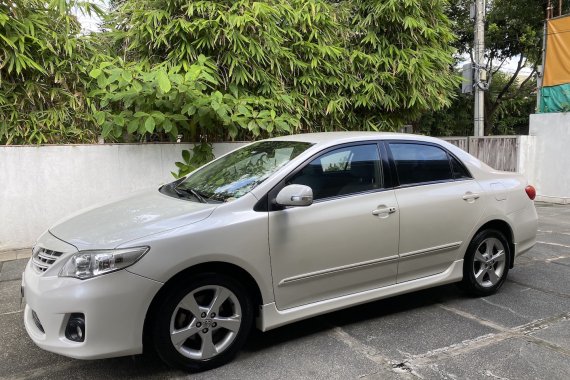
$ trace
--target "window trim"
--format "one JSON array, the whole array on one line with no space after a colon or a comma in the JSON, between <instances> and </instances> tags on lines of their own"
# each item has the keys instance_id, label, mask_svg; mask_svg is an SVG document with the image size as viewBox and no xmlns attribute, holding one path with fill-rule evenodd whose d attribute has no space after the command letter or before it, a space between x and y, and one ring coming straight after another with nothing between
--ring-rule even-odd
<instances>
[{"instance_id":1,"label":"window trim","mask_svg":"<svg viewBox=\"0 0 570 380\"><path fill-rule=\"evenodd\" d=\"M376 174L381 182L381 186L377 189L375 189L329 197L316 200L312 203L319 203L356 196L387 191L392 189L386 185L392 185L392 177L388 166L389 162L381 145L383 141L375 140L366 140L339 144L329 147L317 152L298 165L295 169L291 171L284 177L263 197L257 203L254 208L255 211L278 211L287 209L287 207L277 205L274 202L278 192L285 187L288 181L315 159L332 151L344 148L367 145L376 145L380 164L376 170ZM389 178L389 182L386 181L387 175Z\"/></svg>"},{"instance_id":2,"label":"window trim","mask_svg":"<svg viewBox=\"0 0 570 380\"><path fill-rule=\"evenodd\" d=\"M416 140L401 140L395 139L393 140L384 140L383 144L388 153L390 164L391 173L393 180L393 189L398 189L421 186L436 184L474 180L474 177L468 169L460 159L446 148L436 143ZM390 143L397 144L404 144L425 145L435 147L441 149L446 153L452 178L448 179L413 183L401 185L400 182L396 166L396 161L390 148ZM458 161L458 162L469 176L468 178L453 178L453 165L451 160L451 156Z\"/></svg>"},{"instance_id":3,"label":"window trim","mask_svg":"<svg viewBox=\"0 0 570 380\"><path fill-rule=\"evenodd\" d=\"M448 154L452 171L452 175L453 173L453 166L452 159L455 159L465 172L467 173L468 177L458 178L454 178L455 181L473 180L474 178L470 171L469 170L461 160L457 156L452 153L448 151Z\"/></svg>"}]
</instances>

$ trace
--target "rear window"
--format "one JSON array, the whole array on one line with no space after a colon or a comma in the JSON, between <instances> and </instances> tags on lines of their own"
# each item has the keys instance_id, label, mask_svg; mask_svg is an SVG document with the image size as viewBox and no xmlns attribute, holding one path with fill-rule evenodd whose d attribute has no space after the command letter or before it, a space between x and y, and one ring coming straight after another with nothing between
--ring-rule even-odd
<instances>
[{"instance_id":1,"label":"rear window","mask_svg":"<svg viewBox=\"0 0 570 380\"><path fill-rule=\"evenodd\" d=\"M405 185L441 181L450 180L454 179L450 164L449 158L446 151L435 146L416 143L388 143L395 162L400 185Z\"/></svg>"}]
</instances>

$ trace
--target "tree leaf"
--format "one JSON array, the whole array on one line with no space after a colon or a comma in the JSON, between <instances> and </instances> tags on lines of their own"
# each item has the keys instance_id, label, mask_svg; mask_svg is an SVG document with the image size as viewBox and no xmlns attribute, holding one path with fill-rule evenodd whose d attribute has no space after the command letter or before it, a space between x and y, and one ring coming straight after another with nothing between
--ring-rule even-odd
<instances>
[{"instance_id":1,"label":"tree leaf","mask_svg":"<svg viewBox=\"0 0 570 380\"><path fill-rule=\"evenodd\" d=\"M106 116L105 112L101 111L97 111L95 114L95 117L97 124L101 125L104 123Z\"/></svg>"},{"instance_id":2,"label":"tree leaf","mask_svg":"<svg viewBox=\"0 0 570 380\"><path fill-rule=\"evenodd\" d=\"M144 124L145 130L149 133L153 133L155 128L155 120L152 116L148 116Z\"/></svg>"},{"instance_id":3,"label":"tree leaf","mask_svg":"<svg viewBox=\"0 0 570 380\"><path fill-rule=\"evenodd\" d=\"M132 119L127 125L127 132L131 134L138 130L139 124L139 120L137 119Z\"/></svg>"},{"instance_id":4,"label":"tree leaf","mask_svg":"<svg viewBox=\"0 0 570 380\"><path fill-rule=\"evenodd\" d=\"M101 133L103 137L107 137L112 129L113 128L113 124L109 123L110 122L105 122L102 127L102 133Z\"/></svg>"},{"instance_id":5,"label":"tree leaf","mask_svg":"<svg viewBox=\"0 0 570 380\"><path fill-rule=\"evenodd\" d=\"M95 79L100 75L101 75L102 71L102 70L98 68L94 68L89 72L89 76Z\"/></svg>"},{"instance_id":6,"label":"tree leaf","mask_svg":"<svg viewBox=\"0 0 570 380\"><path fill-rule=\"evenodd\" d=\"M187 150L183 150L182 153L182 155L184 162L188 163L190 160L190 156L191 158L190 152Z\"/></svg>"},{"instance_id":7,"label":"tree leaf","mask_svg":"<svg viewBox=\"0 0 570 380\"><path fill-rule=\"evenodd\" d=\"M164 70L160 70L157 74L157 78L158 84L160 88L163 93L167 93L170 91L171 87L171 83L166 72Z\"/></svg>"}]
</instances>

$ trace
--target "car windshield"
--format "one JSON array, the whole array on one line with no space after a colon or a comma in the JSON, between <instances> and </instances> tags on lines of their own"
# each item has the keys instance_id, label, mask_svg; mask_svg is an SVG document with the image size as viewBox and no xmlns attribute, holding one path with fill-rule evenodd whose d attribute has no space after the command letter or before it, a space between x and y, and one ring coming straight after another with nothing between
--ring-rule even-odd
<instances>
[{"instance_id":1,"label":"car windshield","mask_svg":"<svg viewBox=\"0 0 570 380\"><path fill-rule=\"evenodd\" d=\"M227 155L222 158L207 165L180 182L175 182L171 184L173 192L181 196L186 195L190 199L196 199L203 202L208 201L226 202L240 197L246 194L287 163L310 147L311 143L292 141L263 141L249 145Z\"/></svg>"}]
</instances>

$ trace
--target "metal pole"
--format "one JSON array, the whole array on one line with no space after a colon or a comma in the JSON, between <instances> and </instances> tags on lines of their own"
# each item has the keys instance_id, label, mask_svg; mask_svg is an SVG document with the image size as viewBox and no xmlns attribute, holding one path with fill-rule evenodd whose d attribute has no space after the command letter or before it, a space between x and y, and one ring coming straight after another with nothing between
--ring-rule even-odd
<instances>
[{"instance_id":1,"label":"metal pole","mask_svg":"<svg viewBox=\"0 0 570 380\"><path fill-rule=\"evenodd\" d=\"M474 136L479 137L484 136L484 89L482 88L481 77L481 71L484 66L484 19L485 15L484 0L476 0L475 7L475 16L474 55L475 65L474 76L475 74L474 83L475 88L474 101Z\"/></svg>"},{"instance_id":2,"label":"metal pole","mask_svg":"<svg viewBox=\"0 0 570 380\"><path fill-rule=\"evenodd\" d=\"M537 74L537 96L536 109L536 113L540 113L541 94L541 90L543 86L543 81L545 66L546 47L547 31L547 21L544 22L543 31L542 52L541 57L542 55L542 64Z\"/></svg>"}]
</instances>

